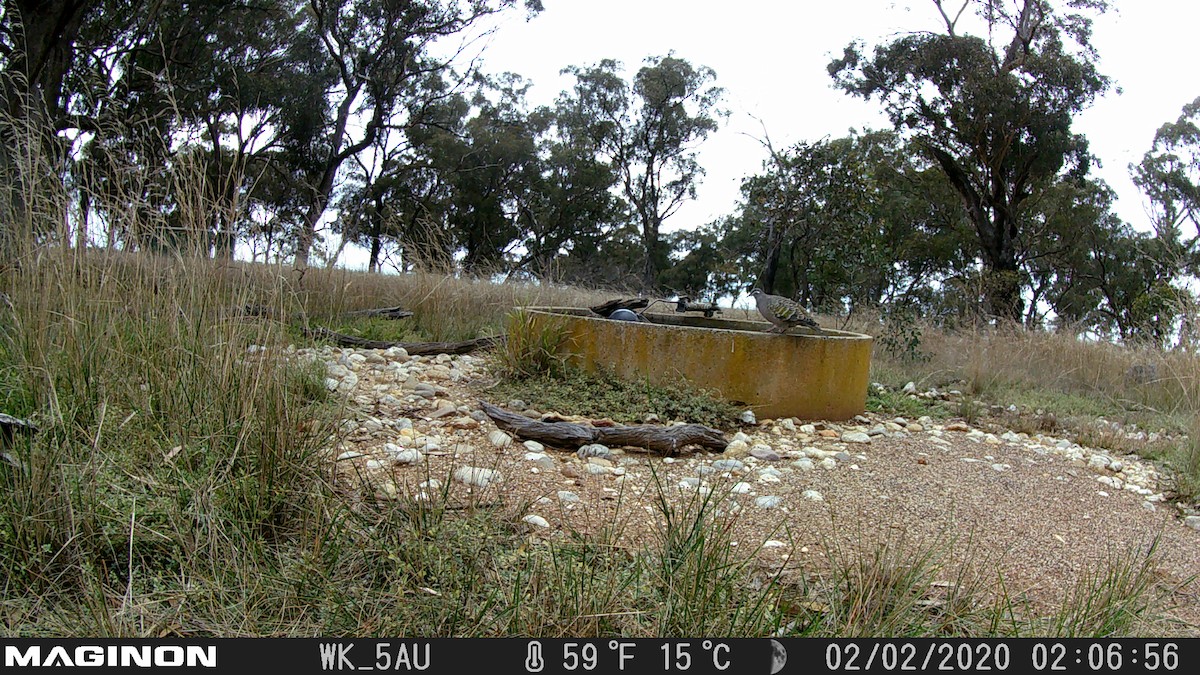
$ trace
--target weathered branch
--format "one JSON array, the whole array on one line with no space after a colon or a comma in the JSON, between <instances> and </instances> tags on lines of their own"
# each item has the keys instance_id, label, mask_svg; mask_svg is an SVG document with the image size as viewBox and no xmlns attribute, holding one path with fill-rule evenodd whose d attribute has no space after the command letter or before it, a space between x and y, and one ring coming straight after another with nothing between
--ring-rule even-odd
<instances>
[{"instance_id":1,"label":"weathered branch","mask_svg":"<svg viewBox=\"0 0 1200 675\"><path fill-rule=\"evenodd\" d=\"M616 447L622 446L641 447L665 456L676 455L688 446L696 446L715 452L723 452L728 443L722 432L702 425L694 424L667 426L648 425L599 427L563 422L541 422L481 401L481 408L496 424L498 428L513 433L523 439L534 440L549 446L574 449L593 442Z\"/></svg>"},{"instance_id":2,"label":"weathered branch","mask_svg":"<svg viewBox=\"0 0 1200 675\"><path fill-rule=\"evenodd\" d=\"M407 318L413 316L413 312L400 306L388 307L368 309L353 311L344 313L343 316L354 316L377 317L396 320Z\"/></svg>"},{"instance_id":3,"label":"weathered branch","mask_svg":"<svg viewBox=\"0 0 1200 675\"><path fill-rule=\"evenodd\" d=\"M491 336L458 342L403 342L371 340L343 334L321 327L305 328L301 330L308 337L330 340L341 346L369 349L387 349L396 347L405 349L410 355L449 354L465 354L476 350L489 348L504 341L504 336Z\"/></svg>"}]
</instances>

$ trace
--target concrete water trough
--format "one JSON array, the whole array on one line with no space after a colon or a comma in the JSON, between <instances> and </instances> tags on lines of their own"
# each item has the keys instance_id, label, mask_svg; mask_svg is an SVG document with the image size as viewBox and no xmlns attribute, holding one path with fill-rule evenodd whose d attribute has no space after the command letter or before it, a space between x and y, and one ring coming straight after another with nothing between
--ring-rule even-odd
<instances>
[{"instance_id":1,"label":"concrete water trough","mask_svg":"<svg viewBox=\"0 0 1200 675\"><path fill-rule=\"evenodd\" d=\"M646 312L644 323L601 318L585 308L533 307L525 309L533 322L561 324L568 337L563 347L569 362L591 371L603 370L630 381L644 378L658 384L673 384L685 379L695 386L751 407L759 418L797 417L802 419L845 420L864 411L872 346L872 336L828 329L821 334L802 334L800 328L786 334L764 332L771 326L767 322L703 317L691 315Z\"/></svg>"}]
</instances>

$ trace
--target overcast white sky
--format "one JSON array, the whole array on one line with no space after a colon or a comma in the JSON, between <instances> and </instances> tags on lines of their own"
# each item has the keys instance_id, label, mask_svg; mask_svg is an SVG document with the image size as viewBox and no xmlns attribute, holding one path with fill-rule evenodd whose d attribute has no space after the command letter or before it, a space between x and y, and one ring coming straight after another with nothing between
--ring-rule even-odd
<instances>
[{"instance_id":1,"label":"overcast white sky","mask_svg":"<svg viewBox=\"0 0 1200 675\"><path fill-rule=\"evenodd\" d=\"M682 209L666 229L695 228L734 210L742 177L759 171L766 152L754 137L762 137L761 118L777 149L802 141L845 135L850 128L888 128L880 104L852 98L833 88L825 67L853 39L863 39L869 47L904 31L937 30L941 24L932 0L841 0L834 2L780 0L543 0L546 10L526 23L520 11L505 16L482 55L486 72L514 72L532 81L531 104L549 103L574 80L558 72L568 65L590 65L608 57L624 62L630 76L647 56L675 55L716 70L718 85L726 89L726 106L732 113L725 125L700 148L700 161L707 171L697 201ZM1116 0L1114 9L1097 19L1093 44L1100 53L1100 71L1114 79L1115 89L1077 119L1075 129L1086 134L1104 167L1095 171L1119 193L1118 214L1139 229L1148 229L1143 197L1129 179L1128 164L1140 161L1160 124L1177 119L1184 104L1200 96L1200 69L1196 68L1196 29L1200 24L1200 4L1189 0Z\"/></svg>"}]
</instances>

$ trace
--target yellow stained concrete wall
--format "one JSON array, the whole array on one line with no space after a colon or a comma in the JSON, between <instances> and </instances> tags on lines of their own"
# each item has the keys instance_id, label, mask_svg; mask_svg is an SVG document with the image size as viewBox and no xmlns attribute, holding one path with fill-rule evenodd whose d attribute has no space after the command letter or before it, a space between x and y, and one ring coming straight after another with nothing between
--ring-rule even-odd
<instances>
[{"instance_id":1,"label":"yellow stained concrete wall","mask_svg":"<svg viewBox=\"0 0 1200 675\"><path fill-rule=\"evenodd\" d=\"M527 308L536 321L554 321L563 324L570 336L565 348L572 363L591 370L604 368L625 379L646 378L655 383L676 383L682 378L699 387L714 391L729 400L742 402L752 407L760 418L797 417L803 419L845 420L864 411L872 346L871 336L839 331L825 331L824 335L778 334L765 332L770 323L651 313L654 324L601 319L580 308Z\"/></svg>"}]
</instances>

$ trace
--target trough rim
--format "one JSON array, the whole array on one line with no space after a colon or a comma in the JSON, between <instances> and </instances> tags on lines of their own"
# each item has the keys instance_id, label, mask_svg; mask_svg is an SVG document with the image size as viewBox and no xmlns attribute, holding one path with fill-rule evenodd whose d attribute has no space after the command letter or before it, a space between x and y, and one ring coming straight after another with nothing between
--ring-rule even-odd
<instances>
[{"instance_id":1,"label":"trough rim","mask_svg":"<svg viewBox=\"0 0 1200 675\"><path fill-rule=\"evenodd\" d=\"M587 307L543 306L517 306L517 310L546 315L601 321L612 321L633 326L643 326L661 328L671 328L702 331L711 331L718 330L770 337L787 337L820 340L874 341L874 337L868 334L842 330L822 328L822 334L792 332L775 333L747 328L717 328L667 323L620 321L596 315ZM730 319L706 316L705 320L735 323L760 325L765 328L771 326L768 322L749 319ZM694 318L689 316L660 312L646 312L651 316L660 316L678 318ZM568 310L569 313L554 310Z\"/></svg>"}]
</instances>

